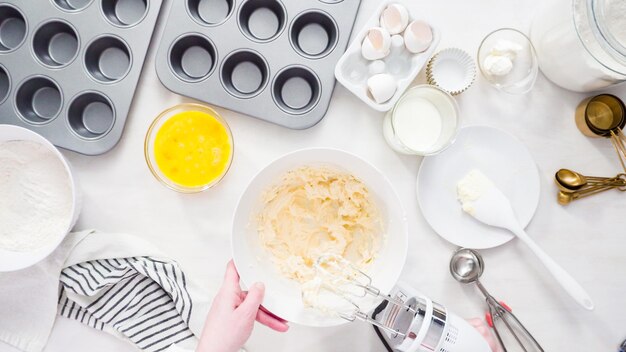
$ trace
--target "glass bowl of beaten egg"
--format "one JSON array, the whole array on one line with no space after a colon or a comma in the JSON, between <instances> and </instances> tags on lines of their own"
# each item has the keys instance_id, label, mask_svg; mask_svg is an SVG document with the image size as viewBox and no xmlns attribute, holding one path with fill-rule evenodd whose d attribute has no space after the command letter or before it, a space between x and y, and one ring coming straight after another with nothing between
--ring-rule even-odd
<instances>
[{"instance_id":1,"label":"glass bowl of beaten egg","mask_svg":"<svg viewBox=\"0 0 626 352\"><path fill-rule=\"evenodd\" d=\"M163 111L152 123L147 133L145 141L145 158L151 172L161 183L173 190L183 193L197 193L209 189L221 181L228 171L232 162L234 147L232 134L226 121L214 110L210 107L198 104L180 104Z\"/></svg>"}]
</instances>

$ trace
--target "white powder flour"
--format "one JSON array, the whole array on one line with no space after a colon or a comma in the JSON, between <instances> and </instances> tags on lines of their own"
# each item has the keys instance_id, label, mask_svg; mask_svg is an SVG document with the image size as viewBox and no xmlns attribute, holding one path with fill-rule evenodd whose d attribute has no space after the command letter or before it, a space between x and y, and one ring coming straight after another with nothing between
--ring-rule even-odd
<instances>
[{"instance_id":1,"label":"white powder flour","mask_svg":"<svg viewBox=\"0 0 626 352\"><path fill-rule=\"evenodd\" d=\"M12 251L32 251L52 243L67 231L71 221L73 198L70 178L61 160L51 151L39 143L28 141L10 141L0 143L0 248Z\"/></svg>"},{"instance_id":2,"label":"white powder flour","mask_svg":"<svg viewBox=\"0 0 626 352\"><path fill-rule=\"evenodd\" d=\"M622 46L626 46L626 1L622 0L606 0L605 5L605 9L604 11L607 17L606 19L607 25L613 36Z\"/></svg>"}]
</instances>

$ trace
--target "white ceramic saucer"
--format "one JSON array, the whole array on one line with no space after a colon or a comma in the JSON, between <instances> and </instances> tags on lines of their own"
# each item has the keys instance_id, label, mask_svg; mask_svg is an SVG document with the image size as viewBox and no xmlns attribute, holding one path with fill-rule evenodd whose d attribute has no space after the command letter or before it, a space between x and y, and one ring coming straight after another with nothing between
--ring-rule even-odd
<instances>
[{"instance_id":1,"label":"white ceramic saucer","mask_svg":"<svg viewBox=\"0 0 626 352\"><path fill-rule=\"evenodd\" d=\"M457 182L473 169L478 169L491 179L495 184L509 199L520 223L526 228L532 218L538 205L540 193L540 182L538 169L528 149L511 134L495 128L480 126L472 126L461 129L455 143L444 152L438 155L424 158L418 175L417 190L417 197L423 215L432 228L442 237L453 244L463 247L478 249L492 248L503 244L515 238L510 232L483 224L462 211L456 192Z\"/></svg>"}]
</instances>

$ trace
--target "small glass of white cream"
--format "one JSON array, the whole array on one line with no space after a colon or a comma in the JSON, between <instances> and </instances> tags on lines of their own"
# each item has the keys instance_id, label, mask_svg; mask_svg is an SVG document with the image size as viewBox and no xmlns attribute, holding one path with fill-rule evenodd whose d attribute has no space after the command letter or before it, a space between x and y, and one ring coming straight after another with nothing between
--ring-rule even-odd
<instances>
[{"instance_id":1,"label":"small glass of white cream","mask_svg":"<svg viewBox=\"0 0 626 352\"><path fill-rule=\"evenodd\" d=\"M502 28L489 33L483 40L478 51L478 61L480 70L484 78L496 88L507 93L514 94L524 94L530 91L534 87L539 70L538 62L534 48L529 39L526 35L518 30L510 28Z\"/></svg>"},{"instance_id":2,"label":"small glass of white cream","mask_svg":"<svg viewBox=\"0 0 626 352\"><path fill-rule=\"evenodd\" d=\"M459 128L459 109L456 100L448 93L437 87L429 85L418 85L408 90L399 100L394 107L385 117L383 127L384 137L391 148L400 154L425 156L439 153L445 149L454 142Z\"/></svg>"}]
</instances>

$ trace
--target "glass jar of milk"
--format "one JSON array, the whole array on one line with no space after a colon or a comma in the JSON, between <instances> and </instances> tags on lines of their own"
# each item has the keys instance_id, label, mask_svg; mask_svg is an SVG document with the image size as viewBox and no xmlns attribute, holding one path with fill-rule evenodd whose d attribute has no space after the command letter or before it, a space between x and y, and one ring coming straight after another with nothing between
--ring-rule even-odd
<instances>
[{"instance_id":1,"label":"glass jar of milk","mask_svg":"<svg viewBox=\"0 0 626 352\"><path fill-rule=\"evenodd\" d=\"M540 67L545 76L561 87L578 92L587 92L600 89L626 81L626 0L549 0L545 8L538 12L531 29L531 40L537 52Z\"/></svg>"},{"instance_id":2,"label":"glass jar of milk","mask_svg":"<svg viewBox=\"0 0 626 352\"><path fill-rule=\"evenodd\" d=\"M451 95L435 86L427 85L418 85L408 90L398 101L395 106L385 117L383 125L384 137L391 148L401 154L426 156L439 153L451 145L456 137L459 127L459 109L455 99Z\"/></svg>"}]
</instances>

